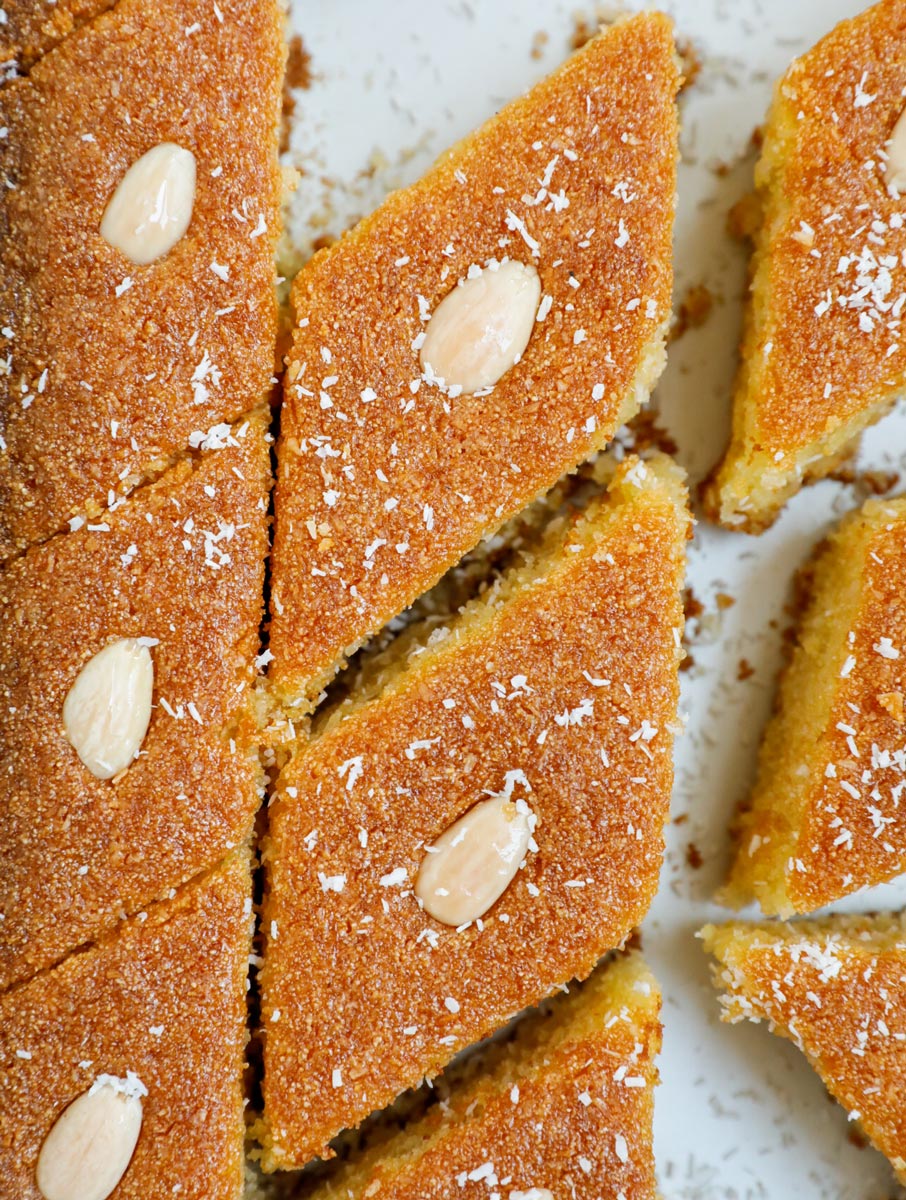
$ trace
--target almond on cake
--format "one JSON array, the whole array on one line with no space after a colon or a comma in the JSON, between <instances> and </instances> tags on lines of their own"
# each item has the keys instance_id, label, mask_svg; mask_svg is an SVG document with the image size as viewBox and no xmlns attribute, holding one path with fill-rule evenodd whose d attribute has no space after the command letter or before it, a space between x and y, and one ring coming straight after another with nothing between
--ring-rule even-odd
<instances>
[{"instance_id":1,"label":"almond on cake","mask_svg":"<svg viewBox=\"0 0 906 1200\"><path fill-rule=\"evenodd\" d=\"M243 1060L246 1041L246 985L252 925L250 855L245 847L234 852L222 864L46 972L0 997L0 1194L18 1200L102 1200L113 1192L117 1200L238 1200L242 1189L244 1126Z\"/></svg>"},{"instance_id":2,"label":"almond on cake","mask_svg":"<svg viewBox=\"0 0 906 1200\"><path fill-rule=\"evenodd\" d=\"M267 940L261 977L264 1048L263 1118L258 1127L266 1169L297 1166L327 1152L330 1139L444 1067L455 1054L574 977L586 977L604 952L622 944L645 913L657 886L671 785L683 619L680 595L690 521L681 474L668 459L627 459L617 470L607 494L583 514L554 524L536 554L420 645L404 638L406 653L384 667L370 687L316 723L312 737L300 740L275 785L263 855L267 870L262 923Z\"/></svg>"},{"instance_id":3,"label":"almond on cake","mask_svg":"<svg viewBox=\"0 0 906 1200\"><path fill-rule=\"evenodd\" d=\"M793 1041L802 1050L834 1098L856 1119L868 1138L890 1160L901 1182L906 1183L906 1106L902 1097L906 1064L906 917L891 914L868 917L834 916L819 920L782 923L708 925L702 932L706 950L718 960L713 972L726 1022L768 1020L772 1031Z\"/></svg>"},{"instance_id":4,"label":"almond on cake","mask_svg":"<svg viewBox=\"0 0 906 1200\"><path fill-rule=\"evenodd\" d=\"M906 606L902 584L906 567L906 500L871 500L844 520L819 547L809 569L809 599L801 615L791 659L782 678L775 712L763 737L756 783L736 822L734 864L720 899L736 908L756 898L766 914L785 916L813 911L856 890L888 880L906 870L906 811L901 798L906 785L906 744L904 738L906 679Z\"/></svg>"},{"instance_id":5,"label":"almond on cake","mask_svg":"<svg viewBox=\"0 0 906 1200\"><path fill-rule=\"evenodd\" d=\"M852 452L862 431L885 414L906 388L906 348L901 320L906 300L906 59L906 2L883 0L851 20L842 22L809 52L795 60L776 88L755 177L760 206L729 448L705 489L706 512L724 525L756 534L764 529L805 481L826 475Z\"/></svg>"},{"instance_id":6,"label":"almond on cake","mask_svg":"<svg viewBox=\"0 0 906 1200\"><path fill-rule=\"evenodd\" d=\"M277 130L284 56L283 13L277 0L159 0L119 0L115 7L72 34L34 66L28 76L0 89L5 184L0 203L0 561L64 528L71 517L93 516L188 452L192 432L235 420L265 401L272 390L277 322L274 257L282 183L277 161Z\"/></svg>"},{"instance_id":7,"label":"almond on cake","mask_svg":"<svg viewBox=\"0 0 906 1200\"><path fill-rule=\"evenodd\" d=\"M481 540L602 447L646 399L661 371L671 303L679 74L670 21L661 14L648 13L614 22L544 81L446 153L420 182L389 197L380 208L302 269L292 287L295 327L285 383L276 492L269 677L276 701L304 713L351 651L428 589Z\"/></svg>"},{"instance_id":8,"label":"almond on cake","mask_svg":"<svg viewBox=\"0 0 906 1200\"><path fill-rule=\"evenodd\" d=\"M547 1013L525 1017L510 1041L484 1050L461 1082L438 1081L443 1099L422 1119L372 1147L312 1193L312 1200L365 1200L378 1194L386 1200L487 1200L489 1190L517 1200L542 1200L567 1195L572 1200L654 1200L657 1194L652 1145L653 1090L658 1078L655 1063L661 1041L659 988L638 952L600 967L577 993L557 999Z\"/></svg>"},{"instance_id":9,"label":"almond on cake","mask_svg":"<svg viewBox=\"0 0 906 1200\"><path fill-rule=\"evenodd\" d=\"M0 990L41 970L219 860L250 834L262 782L252 698L261 615L270 474L266 411L232 429L226 426L198 436L198 457L181 463L103 517L29 550L0 573L0 768L4 782L0 803Z\"/></svg>"}]
</instances>

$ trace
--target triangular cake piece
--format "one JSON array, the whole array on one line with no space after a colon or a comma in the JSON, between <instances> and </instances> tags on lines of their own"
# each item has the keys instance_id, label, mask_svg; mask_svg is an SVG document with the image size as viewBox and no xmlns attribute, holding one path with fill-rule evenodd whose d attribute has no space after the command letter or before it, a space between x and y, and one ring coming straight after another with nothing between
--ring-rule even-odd
<instances>
[{"instance_id":1,"label":"triangular cake piece","mask_svg":"<svg viewBox=\"0 0 906 1200\"><path fill-rule=\"evenodd\" d=\"M49 971L0 996L0 1194L20 1200L110 1194L99 1186L104 1179L119 1200L170 1200L175 1196L236 1200L242 1185L244 1128L243 1058L246 1041L246 984L251 943L251 881L248 851L239 849L219 867Z\"/></svg>"},{"instance_id":2,"label":"triangular cake piece","mask_svg":"<svg viewBox=\"0 0 906 1200\"><path fill-rule=\"evenodd\" d=\"M0 22L0 83L25 71L73 31L91 19L113 6L116 0L4 0L2 7L3 18Z\"/></svg>"},{"instance_id":3,"label":"triangular cake piece","mask_svg":"<svg viewBox=\"0 0 906 1200\"><path fill-rule=\"evenodd\" d=\"M283 57L283 14L278 0L119 0L115 7L71 35L33 67L29 75L0 90L6 184L0 195L0 561L64 528L70 517L97 513L189 452L192 432L237 419L265 401L272 390L277 319L274 255L283 182L276 158Z\"/></svg>"},{"instance_id":4,"label":"triangular cake piece","mask_svg":"<svg viewBox=\"0 0 906 1200\"><path fill-rule=\"evenodd\" d=\"M440 1069L458 1052L574 977L586 977L604 952L622 944L646 911L657 885L672 778L672 740L676 729L685 542L691 525L678 470L666 459L625 461L605 497L564 528L555 524L535 556L419 647L384 671L374 691L339 707L296 751L276 782L265 849L267 872L263 917L267 943L261 978L265 1040L263 1145L266 1168L297 1166L324 1152L330 1139Z\"/></svg>"},{"instance_id":5,"label":"triangular cake piece","mask_svg":"<svg viewBox=\"0 0 906 1200\"><path fill-rule=\"evenodd\" d=\"M737 1022L745 1019L769 1021L773 1031L797 1043L832 1094L893 1165L900 1180L906 1184L906 1104L903 1097L903 1082L906 1077L906 918L903 914L871 917L835 917L809 922L749 924L736 923L704 928L705 948L719 960L714 975L726 1021Z\"/></svg>"},{"instance_id":6,"label":"triangular cake piece","mask_svg":"<svg viewBox=\"0 0 906 1200\"><path fill-rule=\"evenodd\" d=\"M906 5L900 0L885 0L838 27L792 65L777 85L755 178L761 207L729 449L705 492L709 515L726 525L755 533L767 526L806 479L823 476L851 451L861 431L886 413L906 387L906 345L901 322L906 296L906 125L903 119L906 78Z\"/></svg>"},{"instance_id":7,"label":"triangular cake piece","mask_svg":"<svg viewBox=\"0 0 906 1200\"><path fill-rule=\"evenodd\" d=\"M663 366L665 332L670 313L679 77L670 22L650 12L607 27L551 76L448 152L420 182L390 196L378 210L302 270L292 288L296 325L285 384L276 499L270 677L278 702L306 707L355 646L410 604L477 543L604 445L645 400Z\"/></svg>"},{"instance_id":8,"label":"triangular cake piece","mask_svg":"<svg viewBox=\"0 0 906 1200\"><path fill-rule=\"evenodd\" d=\"M203 870L248 836L261 795L252 692L259 639L268 521L269 455L266 411L232 430L225 426L199 441L198 460L186 460L104 516L29 550L0 573L0 829L0 989L30 976Z\"/></svg>"},{"instance_id":9,"label":"triangular cake piece","mask_svg":"<svg viewBox=\"0 0 906 1200\"><path fill-rule=\"evenodd\" d=\"M802 615L791 660L782 679L776 711L765 733L755 788L738 820L736 858L722 899L736 908L756 897L767 914L784 916L813 911L859 888L880 883L906 870L906 658L906 605L902 596L906 567L906 500L873 500L845 519L820 548L811 566L810 595Z\"/></svg>"},{"instance_id":10,"label":"triangular cake piece","mask_svg":"<svg viewBox=\"0 0 906 1200\"><path fill-rule=\"evenodd\" d=\"M340 1170L329 1183L315 1190L311 1200L364 1200L378 1194L386 1200L441 1200L480 1189L523 1200L567 1196L575 1200L653 1200L657 1194L652 1145L653 1090L658 1078L655 1063L661 1041L659 988L637 952L597 971L578 993L556 1000L548 1014L526 1017L509 1043L488 1049L471 1068L472 1079L449 1084L449 1095L419 1121L375 1146ZM446 1092L444 1078L437 1085Z\"/></svg>"}]
</instances>

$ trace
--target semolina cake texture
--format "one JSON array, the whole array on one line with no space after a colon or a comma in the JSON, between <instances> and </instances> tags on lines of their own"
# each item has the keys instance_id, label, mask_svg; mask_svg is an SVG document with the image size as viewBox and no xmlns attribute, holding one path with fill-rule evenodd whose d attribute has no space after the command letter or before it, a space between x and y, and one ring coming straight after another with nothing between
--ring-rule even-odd
<instances>
[{"instance_id":1,"label":"semolina cake texture","mask_svg":"<svg viewBox=\"0 0 906 1200\"><path fill-rule=\"evenodd\" d=\"M818 550L810 566L810 596L800 618L791 660L782 677L774 714L764 735L755 785L736 822L734 862L722 899L736 908L756 898L766 914L784 916L810 912L859 889L891 879L906 869L906 813L900 800L906 784L906 608L901 584L906 568L906 500L872 500L846 518Z\"/></svg>"},{"instance_id":2,"label":"semolina cake texture","mask_svg":"<svg viewBox=\"0 0 906 1200\"><path fill-rule=\"evenodd\" d=\"M0 997L0 1194L20 1200L46 1200L38 1181L65 1157L61 1138L49 1137L70 1105L93 1103L85 1094L107 1088L140 1104L140 1131L115 1195L117 1200L238 1200L242 1187L244 1127L243 1063L246 1040L246 983L252 923L250 854L240 847L219 866L166 899L122 923L91 946ZM95 1117L88 1123L80 1154L70 1155L69 1195L99 1195L96 1176L84 1174L84 1163L92 1163L92 1140L105 1147L97 1171L108 1165L123 1131Z\"/></svg>"},{"instance_id":3,"label":"semolina cake texture","mask_svg":"<svg viewBox=\"0 0 906 1200\"><path fill-rule=\"evenodd\" d=\"M906 2L882 0L854 18L841 23L810 51L796 59L776 87L755 179L760 208L729 448L705 490L706 512L724 525L756 534L766 527L805 481L824 476L852 452L862 431L885 414L906 388L906 344L903 340L902 315L906 300L906 125L903 121L906 84Z\"/></svg>"},{"instance_id":4,"label":"semolina cake texture","mask_svg":"<svg viewBox=\"0 0 906 1200\"><path fill-rule=\"evenodd\" d=\"M332 1181L313 1192L313 1200L361 1200L379 1193L385 1200L444 1200L453 1194L466 1200L485 1200L489 1189L511 1197L569 1196L574 1200L654 1200L657 1194L652 1143L653 1093L657 1078L655 1062L661 1042L659 987L637 952L597 970L579 991L556 1001L548 1014L526 1017L511 1041L484 1051L465 1084L439 1082L445 1098L425 1117L343 1167Z\"/></svg>"},{"instance_id":5,"label":"semolina cake texture","mask_svg":"<svg viewBox=\"0 0 906 1200\"><path fill-rule=\"evenodd\" d=\"M267 412L208 438L194 459L182 463L99 519L29 550L0 573L0 861L0 989L34 975L208 867L249 837L262 785L252 693L262 611L270 481ZM143 702L144 719L119 762L105 760L106 743L117 738ZM112 663L117 670L99 680L96 670Z\"/></svg>"},{"instance_id":6,"label":"semolina cake texture","mask_svg":"<svg viewBox=\"0 0 906 1200\"><path fill-rule=\"evenodd\" d=\"M419 183L393 194L370 216L304 267L292 286L295 327L285 380L276 486L269 677L276 702L304 713L351 651L428 589L475 545L601 448L647 398L664 364L664 344L671 303L679 74L670 21L648 12L610 25L544 81L446 153Z\"/></svg>"},{"instance_id":7,"label":"semolina cake texture","mask_svg":"<svg viewBox=\"0 0 906 1200\"><path fill-rule=\"evenodd\" d=\"M27 71L35 62L77 28L114 5L115 0L4 0L2 8L4 16L0 24L0 83Z\"/></svg>"},{"instance_id":8,"label":"semolina cake texture","mask_svg":"<svg viewBox=\"0 0 906 1200\"><path fill-rule=\"evenodd\" d=\"M706 950L718 960L713 970L725 1021L767 1021L772 1031L791 1040L801 1049L832 1095L858 1123L868 1138L891 1162L900 1181L906 1184L906 1104L901 1093L906 1064L906 926L903 914L863 917L834 916L815 921L707 926L702 932Z\"/></svg>"},{"instance_id":9,"label":"semolina cake texture","mask_svg":"<svg viewBox=\"0 0 906 1200\"><path fill-rule=\"evenodd\" d=\"M587 977L603 953L622 944L645 913L657 886L671 783L683 617L680 597L690 520L680 472L669 460L628 458L618 469L605 496L581 515L554 525L534 557L440 629L386 668L367 691L317 722L310 738L301 739L275 784L263 854L267 874L261 923L266 937L261 986L264 1046L263 1119L258 1125L265 1169L292 1167L329 1152L329 1139L443 1068L458 1052L574 977Z\"/></svg>"},{"instance_id":10,"label":"semolina cake texture","mask_svg":"<svg viewBox=\"0 0 906 1200\"><path fill-rule=\"evenodd\" d=\"M19 79L0 90L4 186L0 201L0 562L66 527L70 519L96 515L189 452L194 434L238 419L267 400L273 384L277 313L274 258L283 181L277 162L277 129L284 57L283 16L278 0L159 0L119 0L115 7L75 32ZM171 227L180 195L189 225L173 246L150 262L137 262L103 232L110 205L137 187L136 163L170 149L186 192L177 193L176 178L151 176L145 231Z\"/></svg>"}]
</instances>

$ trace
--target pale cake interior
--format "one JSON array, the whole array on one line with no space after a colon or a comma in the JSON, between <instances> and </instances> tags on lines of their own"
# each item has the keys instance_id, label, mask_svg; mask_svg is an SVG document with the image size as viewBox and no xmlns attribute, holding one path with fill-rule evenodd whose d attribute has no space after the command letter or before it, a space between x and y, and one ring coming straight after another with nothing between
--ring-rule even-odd
<instances>
[{"instance_id":1,"label":"pale cake interior","mask_svg":"<svg viewBox=\"0 0 906 1200\"><path fill-rule=\"evenodd\" d=\"M795 648L781 679L775 710L761 744L756 785L738 817L734 831L736 847L731 874L718 899L736 909L756 898L766 915L791 916L803 908L790 892L790 879L798 869L797 846L813 788L828 766L822 744L849 652L849 633L854 627L861 602L866 559L873 536L892 521L906 518L906 501L869 501L862 511L851 514L819 549L813 565L808 603L800 621Z\"/></svg>"},{"instance_id":2,"label":"pale cake interior","mask_svg":"<svg viewBox=\"0 0 906 1200\"><path fill-rule=\"evenodd\" d=\"M397 1133L386 1136L312 1193L312 1200L357 1200L372 1195L374 1169L380 1166L381 1184L393 1193L395 1181L428 1153L447 1141L454 1147L464 1125L483 1120L483 1102L495 1094L509 1092L527 1078L557 1082L546 1072L557 1069L557 1051L569 1044L588 1045L589 1058L619 1054L608 1033L616 1022L629 1023L645 1064L639 1066L650 1089L657 1079L651 1060L660 1049L660 992L657 984L638 952L612 958L577 990L552 1002L546 1011L525 1016L510 1040L480 1050L458 1073L466 1077L457 1081L454 1067L451 1082L438 1081L446 1098L441 1102L448 1113L440 1120L435 1110ZM651 1139L650 1128L638 1131L641 1140Z\"/></svg>"},{"instance_id":3,"label":"pale cake interior","mask_svg":"<svg viewBox=\"0 0 906 1200\"><path fill-rule=\"evenodd\" d=\"M904 392L904 373L897 343L884 347L885 330L895 328L900 286L895 262L900 256L898 203L889 196L879 170L887 140L902 107L895 65L903 29L901 8L883 1L838 26L793 64L777 84L764 128L762 151L754 173L760 219L755 226L739 368L734 395L730 446L704 488L705 507L710 517L731 528L757 534L772 523L783 506L804 483L826 476L850 456L864 430L884 416ZM831 262L838 275L848 269L838 265L864 259L853 294L826 292L789 270L791 263L812 253L811 263ZM847 373L847 354L836 345L822 341L824 314L841 300L847 310L863 309L871 318L865 327L853 320L852 338L867 339L868 352L855 340L850 351L854 364ZM785 432L776 427L777 374L784 366L813 381L828 380L823 399L788 390L781 397L792 415ZM855 81L864 67L867 74L885 73L882 84L865 104L837 81L853 72ZM828 196L821 189L821 175L832 173L842 193ZM856 157L863 167L857 183L840 162ZM871 253L888 269L884 283L876 285ZM834 239L841 212L854 223ZM808 413L819 404L823 423L820 431ZM859 242L861 227L872 225L872 236ZM868 168L878 173L875 187Z\"/></svg>"},{"instance_id":4,"label":"pale cake interior","mask_svg":"<svg viewBox=\"0 0 906 1200\"><path fill-rule=\"evenodd\" d=\"M745 306L740 365L734 391L730 446L705 490L706 511L721 524L750 533L759 533L772 524L780 510L805 482L816 481L836 469L849 457L862 432L888 412L900 394L898 387L850 420L843 422L819 439L788 453L781 466L760 446L758 424L760 394L766 365L761 351L771 319L771 252L774 241L788 225L791 208L785 186L785 163L795 141L797 115L784 96L782 79L776 86L773 104L764 131L762 154L756 167L756 187L760 220L754 232L750 270L750 292Z\"/></svg>"},{"instance_id":5,"label":"pale cake interior","mask_svg":"<svg viewBox=\"0 0 906 1200\"><path fill-rule=\"evenodd\" d=\"M452 638L457 642L481 632L493 619L494 612L512 597L545 577L562 560L563 535L569 530L573 541L606 540L607 528L600 518L610 509L613 522L621 521L620 503L638 501L638 492L649 487L665 487L685 522L686 504L685 475L668 456L654 452L644 460L651 472L628 484L614 457L605 454L590 466L582 496L586 506L579 510L570 502L576 490L568 479L499 531L504 546L517 550L520 561L507 563L504 573L495 572L493 561L477 554L462 574L450 573L423 599L424 605L416 620L372 654L363 657L354 674L354 685L339 704L320 710L312 724L313 736L325 733L394 685L412 667L429 667L432 656ZM613 489L602 493L602 485L616 476Z\"/></svg>"},{"instance_id":6,"label":"pale cake interior","mask_svg":"<svg viewBox=\"0 0 906 1200\"><path fill-rule=\"evenodd\" d=\"M901 1098L904 1057L901 1031L905 1007L902 983L906 977L906 913L849 916L835 915L816 920L751 924L737 922L705 926L700 934L706 951L718 960L712 969L714 984L721 992L722 1019L730 1023L767 1020L771 1031L792 1041L804 1054L829 1091L891 1163L901 1183L906 1183L906 1125Z\"/></svg>"}]
</instances>

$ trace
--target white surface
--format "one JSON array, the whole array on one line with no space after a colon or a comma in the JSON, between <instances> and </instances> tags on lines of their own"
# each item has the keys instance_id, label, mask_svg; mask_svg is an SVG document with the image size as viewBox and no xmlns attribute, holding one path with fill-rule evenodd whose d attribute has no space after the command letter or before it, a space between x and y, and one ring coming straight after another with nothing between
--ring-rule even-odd
<instances>
[{"instance_id":1,"label":"white surface","mask_svg":"<svg viewBox=\"0 0 906 1200\"><path fill-rule=\"evenodd\" d=\"M791 576L835 516L860 502L852 489L829 481L803 492L769 533L756 540L698 525L690 557L690 582L710 615L708 635L693 646L696 668L685 674L683 705L690 723L678 746L673 816L689 815L670 830L661 890L644 927L644 947L665 991L665 1039L656 1120L656 1148L664 1200L729 1200L763 1196L778 1200L879 1200L899 1194L885 1159L848 1141L846 1114L832 1103L798 1051L757 1026L720 1027L706 959L693 935L702 922L728 915L708 900L726 869L727 822L751 779L755 750L772 696ZM377 204L389 188L415 179L440 151L550 69L566 55L576 7L572 2L508 0L333 0L317 4L295 0L292 17L312 56L313 86L299 95L290 159L307 171L294 202L294 234L300 244L323 231L339 232ZM725 444L745 267L745 253L724 234L726 212L751 186L750 136L765 112L773 79L836 21L863 6L850 0L678 0L664 4L705 59L703 73L683 102L684 134L676 244L677 299L694 283L706 283L719 299L707 323L675 343L655 399L694 483L706 472ZM868 436L859 465L896 468L906 445L906 414L899 412ZM906 886L893 885L850 900L849 910L906 904ZM684 852L692 840L705 857L702 870L689 869ZM716 591L731 593L738 603L714 619ZM533 36L541 30L550 35L540 61L530 57ZM741 656L756 666L753 678L736 680ZM718 162L731 168L720 177L713 169Z\"/></svg>"}]
</instances>

